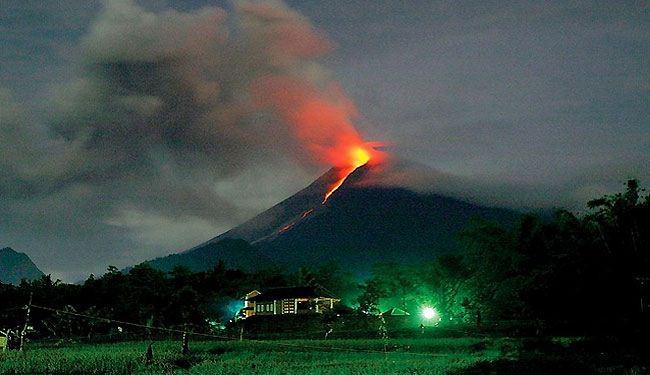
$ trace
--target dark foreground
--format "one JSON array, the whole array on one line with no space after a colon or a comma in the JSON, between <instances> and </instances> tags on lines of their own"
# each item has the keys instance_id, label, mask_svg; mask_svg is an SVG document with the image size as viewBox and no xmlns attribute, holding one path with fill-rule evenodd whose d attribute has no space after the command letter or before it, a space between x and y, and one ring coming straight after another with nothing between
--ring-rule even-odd
<instances>
[{"instance_id":1,"label":"dark foreground","mask_svg":"<svg viewBox=\"0 0 650 375\"><path fill-rule=\"evenodd\" d=\"M0 354L0 374L44 373L51 374L117 374L150 373L236 374L401 374L536 374L561 373L584 374L598 373L611 374L644 374L650 371L644 355L611 338L603 339L572 337L556 337L547 339L466 337L462 338L372 339L239 341L191 341L189 354L182 355L179 341L153 341L153 358L150 364L146 364L147 341L101 344L61 343L35 343L24 353L13 351Z\"/></svg>"}]
</instances>

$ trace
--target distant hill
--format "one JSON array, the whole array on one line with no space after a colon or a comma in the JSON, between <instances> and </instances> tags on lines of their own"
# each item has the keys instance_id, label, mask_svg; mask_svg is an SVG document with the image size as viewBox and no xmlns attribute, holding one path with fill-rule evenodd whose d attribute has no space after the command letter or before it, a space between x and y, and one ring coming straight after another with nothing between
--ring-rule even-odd
<instances>
[{"instance_id":1,"label":"distant hill","mask_svg":"<svg viewBox=\"0 0 650 375\"><path fill-rule=\"evenodd\" d=\"M195 248L191 251L170 255L145 262L147 264L157 269L168 272L174 269L174 267L181 265L189 269L194 272L207 270L215 265L221 260L230 268L252 271L258 269L260 264L268 264L272 261L267 258L256 248L252 246L246 241L239 239L225 239L216 243L208 243Z\"/></svg>"},{"instance_id":2,"label":"distant hill","mask_svg":"<svg viewBox=\"0 0 650 375\"><path fill-rule=\"evenodd\" d=\"M521 214L507 209L488 207L437 194L416 192L403 188L368 185L380 171L366 166L356 170L326 203L322 204L324 192L336 178L336 170L330 170L306 188L246 222L188 251L148 262L155 267L168 270L179 264L198 270L210 268L221 258L227 266L248 269L259 269L275 265L294 270L301 266L315 266L330 261L337 261L347 269L360 273L367 272L374 263L389 261L403 263L430 261L443 254L452 254L458 250L457 236L472 218L481 218L507 225L515 224Z\"/></svg>"},{"instance_id":3,"label":"distant hill","mask_svg":"<svg viewBox=\"0 0 650 375\"><path fill-rule=\"evenodd\" d=\"M0 249L0 282L7 284L19 284L22 279L34 280L39 278L45 274L38 268L26 254L17 252L11 248L8 247Z\"/></svg>"}]
</instances>

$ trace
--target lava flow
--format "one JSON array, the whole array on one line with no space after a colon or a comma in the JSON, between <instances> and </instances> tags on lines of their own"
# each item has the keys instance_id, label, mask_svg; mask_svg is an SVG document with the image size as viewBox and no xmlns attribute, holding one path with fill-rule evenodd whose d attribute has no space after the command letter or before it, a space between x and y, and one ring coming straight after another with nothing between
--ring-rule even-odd
<instances>
[{"instance_id":1,"label":"lava flow","mask_svg":"<svg viewBox=\"0 0 650 375\"><path fill-rule=\"evenodd\" d=\"M378 143L360 142L354 145L346 147L347 152L338 153L336 158L332 159L338 161L336 169L337 176L337 180L328 186L322 202L323 206L332 194L343 184L349 175L357 169L371 162L377 163L384 159L384 155L379 151L375 150L375 146L382 145ZM303 220L313 212L315 208L310 208L301 214L299 218L285 225L277 231L278 235L284 233L290 230L299 222Z\"/></svg>"},{"instance_id":2,"label":"lava flow","mask_svg":"<svg viewBox=\"0 0 650 375\"><path fill-rule=\"evenodd\" d=\"M358 168L364 165L369 162L371 158L371 154L369 150L361 146L354 146L349 152L351 165L344 167L340 168L338 172L338 179L331 185L329 187L325 194L322 204L325 204L330 196L342 185L349 175L353 172Z\"/></svg>"},{"instance_id":3,"label":"lava flow","mask_svg":"<svg viewBox=\"0 0 650 375\"><path fill-rule=\"evenodd\" d=\"M284 75L269 75L256 80L253 84L251 93L254 100L261 108L271 109L284 122L290 126L291 133L309 154L311 161L323 166L328 165L334 167L338 178L326 190L322 204L326 203L329 198L345 181L354 170L368 163L379 163L383 157L382 152L374 149L381 144L364 141L354 125L353 120L358 114L355 106L336 83L332 82L328 85L317 85L298 76Z\"/></svg>"}]
</instances>

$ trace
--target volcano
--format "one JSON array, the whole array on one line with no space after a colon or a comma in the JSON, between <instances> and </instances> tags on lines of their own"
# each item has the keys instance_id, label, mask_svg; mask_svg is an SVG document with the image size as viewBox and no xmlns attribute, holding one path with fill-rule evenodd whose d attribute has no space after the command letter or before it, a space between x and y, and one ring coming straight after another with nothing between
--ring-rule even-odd
<instances>
[{"instance_id":1,"label":"volcano","mask_svg":"<svg viewBox=\"0 0 650 375\"><path fill-rule=\"evenodd\" d=\"M294 270L301 266L316 267L330 261L338 262L344 269L353 270L360 274L366 273L375 262L413 263L430 261L441 255L453 254L459 250L458 235L472 219L479 218L510 226L518 220L520 214L512 210L484 206L440 194L418 192L404 188L372 184L386 170L382 166L364 165L354 170L341 182L341 170L333 168L302 190L244 223L187 251L146 262L155 268L168 271L179 265L198 271L211 268L220 259L229 267L252 271L274 266ZM339 182L339 186L324 200L324 194Z\"/></svg>"}]
</instances>

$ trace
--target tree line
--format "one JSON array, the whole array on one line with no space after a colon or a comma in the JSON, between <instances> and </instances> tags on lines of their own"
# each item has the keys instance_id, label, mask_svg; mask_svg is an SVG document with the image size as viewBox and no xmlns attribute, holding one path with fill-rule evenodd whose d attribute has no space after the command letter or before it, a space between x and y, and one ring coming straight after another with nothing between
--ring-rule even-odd
<instances>
[{"instance_id":1,"label":"tree line","mask_svg":"<svg viewBox=\"0 0 650 375\"><path fill-rule=\"evenodd\" d=\"M332 290L339 295L347 293L342 288L352 289L356 286L338 265L331 263L315 269L302 268L295 273L286 273L278 268L269 268L252 274L235 269L228 269L223 262L218 262L211 270L204 272L192 272L180 265L169 272L160 271L145 263L136 266L125 272L113 266L108 267L107 272L99 277L92 275L81 284L70 284L55 280L48 275L32 281L23 280L18 286L0 283L0 329L12 329L14 333L20 330L25 320L24 307L31 296L34 305L57 309L59 313L37 308L31 310L31 320L36 336L49 337L72 337L102 335L114 332L119 328L120 332L129 330L128 326L123 327L100 319L88 319L74 316L78 314L151 326L205 332L209 332L234 319L243 305L243 295L255 289L300 285L318 285Z\"/></svg>"},{"instance_id":2,"label":"tree line","mask_svg":"<svg viewBox=\"0 0 650 375\"><path fill-rule=\"evenodd\" d=\"M0 329L17 329L24 323L25 313L23 307L32 294L34 303L64 311L155 326L209 331L218 323L228 323L242 306L242 297L250 290L271 287L301 285L318 285L343 298L351 314L374 315L395 306L416 315L424 308L435 308L440 325L468 325L480 328L499 322L533 322L539 329L580 330L622 329L634 327L647 309L650 268L650 196L643 191L636 180L629 180L624 192L589 201L587 212L579 215L560 209L549 219L526 214L515 228L508 228L478 219L471 223L459 237L463 250L457 254L439 257L426 264L376 264L369 278L360 283L340 266L332 263L314 269L302 268L292 274L274 268L252 273L229 269L221 261L208 271L192 273L182 266L165 273L142 263L125 273L111 266L103 276L91 276L81 284L66 284L47 276L33 281L24 281L18 286L0 284ZM34 309L32 319L35 332L44 337L90 336L109 333L117 327L104 321L73 318L69 315Z\"/></svg>"},{"instance_id":3,"label":"tree line","mask_svg":"<svg viewBox=\"0 0 650 375\"><path fill-rule=\"evenodd\" d=\"M408 311L415 311L422 306L435 306L440 313L441 323L461 322L481 324L486 322L513 321L530 321L542 328L563 330L598 331L627 328L637 325L644 311L648 315L650 263L650 196L644 193L637 180L629 180L624 192L589 201L586 213L579 215L560 209L549 219L541 219L533 215L524 215L516 228L506 228L480 220L474 222L461 234L463 252L457 255L441 257L429 264L413 265L378 265L364 286L359 301L361 310L370 311L389 305L398 306Z\"/></svg>"}]
</instances>

